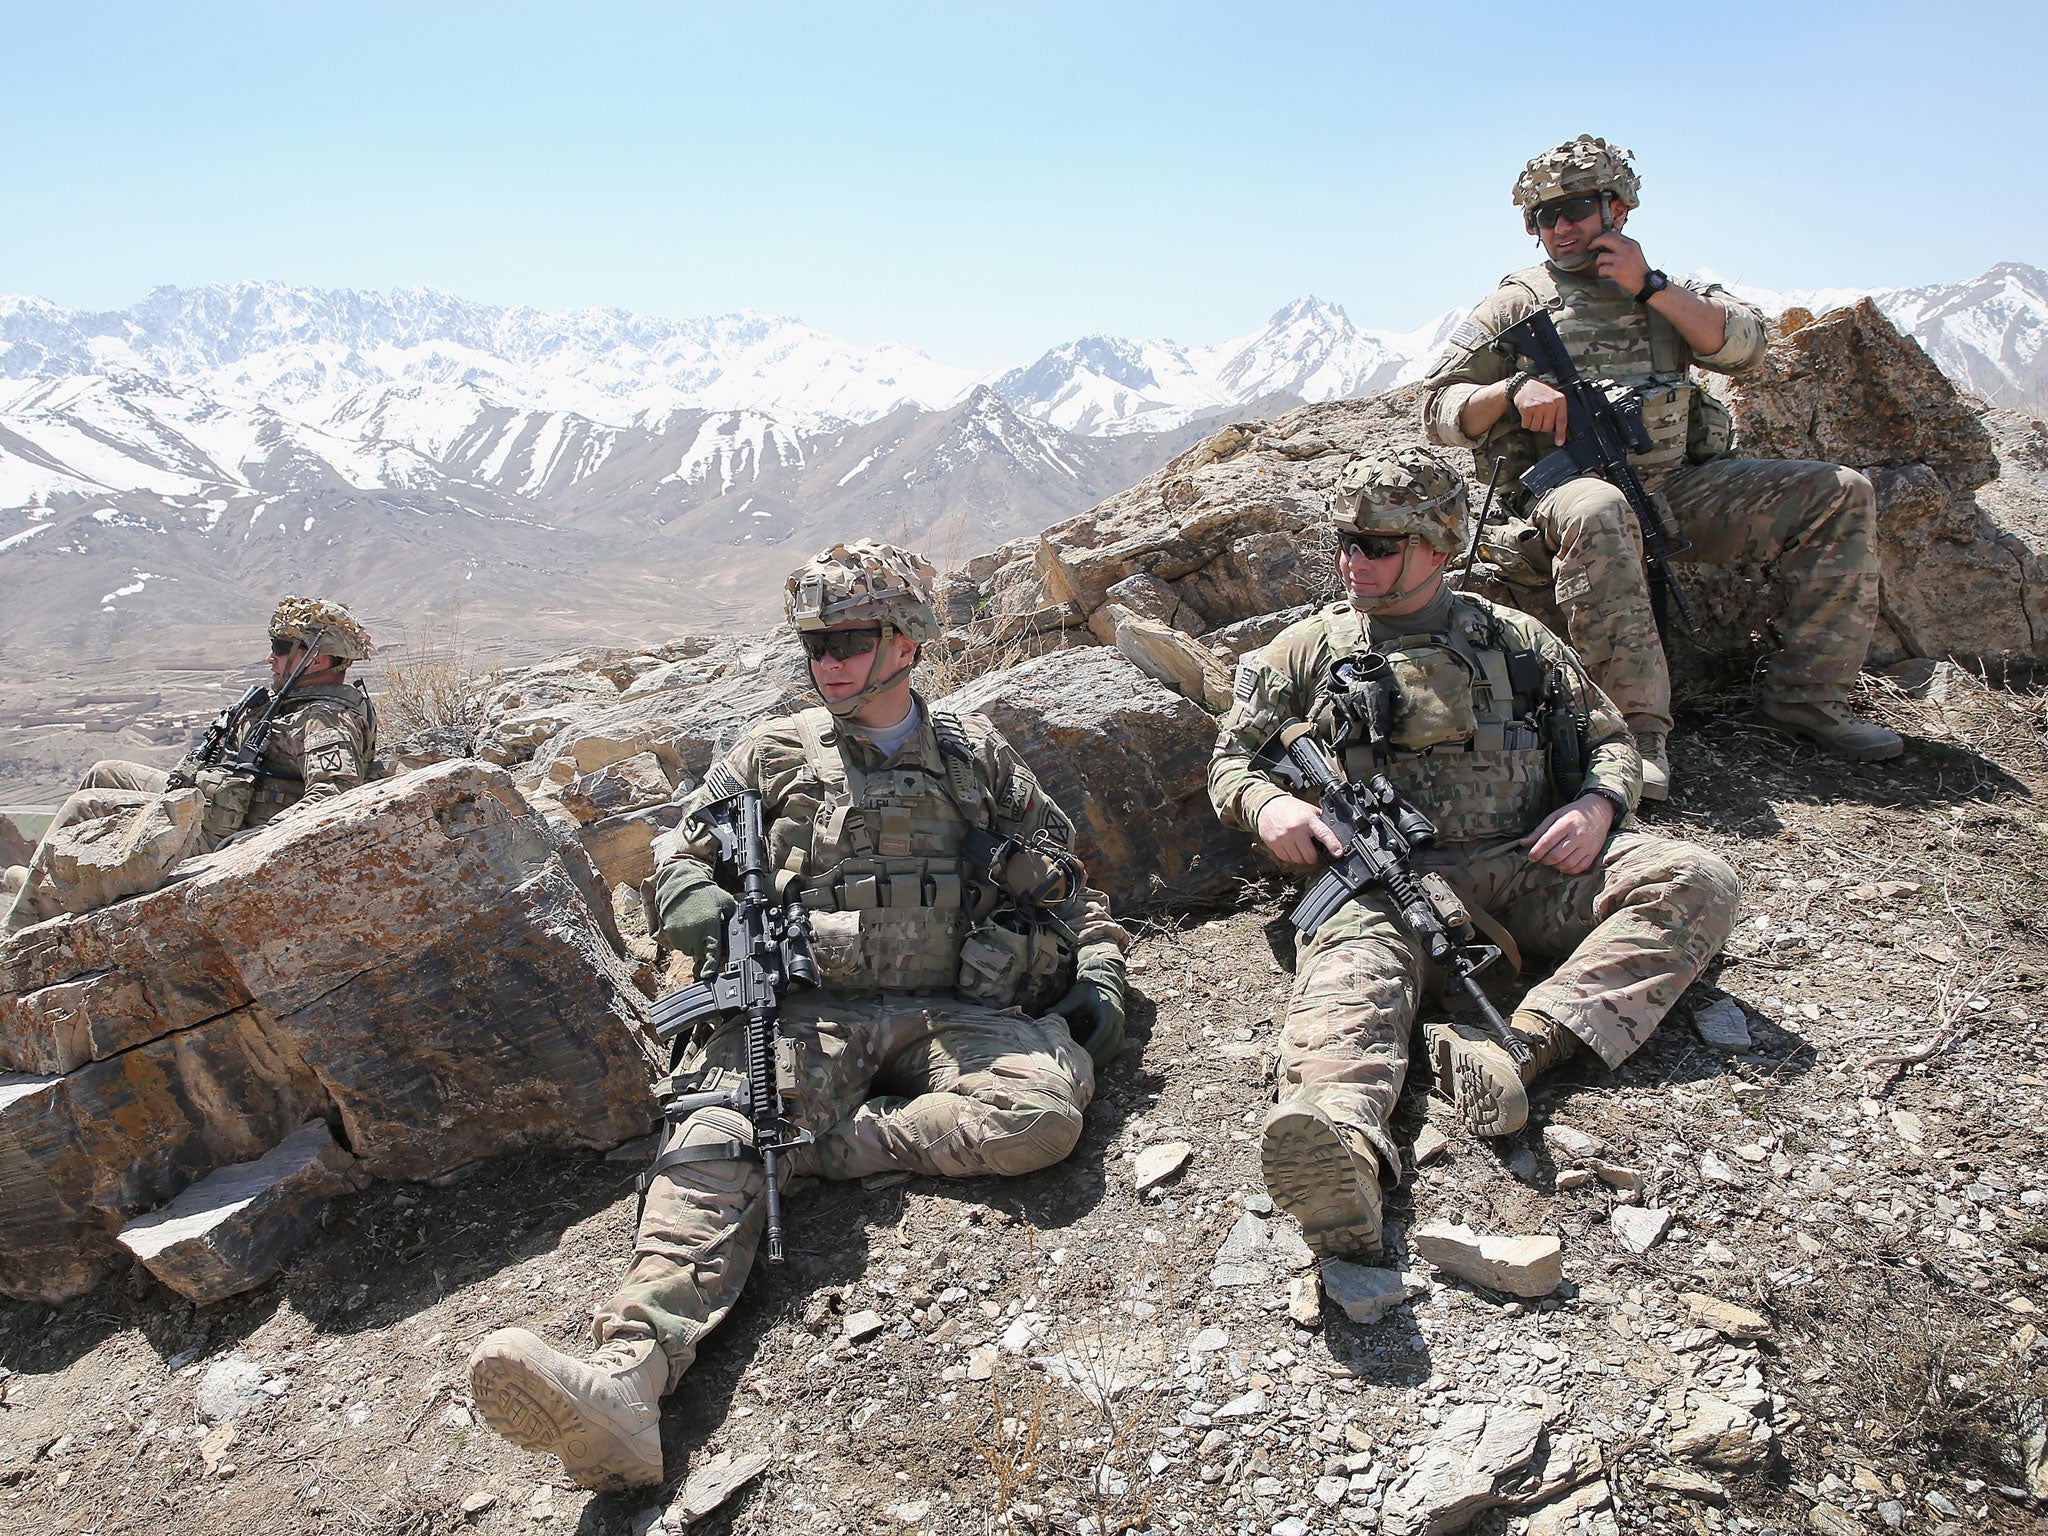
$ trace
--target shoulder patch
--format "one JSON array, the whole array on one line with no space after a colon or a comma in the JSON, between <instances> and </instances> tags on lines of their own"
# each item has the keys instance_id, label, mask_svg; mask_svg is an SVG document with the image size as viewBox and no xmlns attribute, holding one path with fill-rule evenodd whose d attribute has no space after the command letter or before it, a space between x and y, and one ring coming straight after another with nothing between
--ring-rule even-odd
<instances>
[{"instance_id":1,"label":"shoulder patch","mask_svg":"<svg viewBox=\"0 0 2048 1536\"><path fill-rule=\"evenodd\" d=\"M1248 703L1256 691L1256 675L1260 664L1259 653L1255 653L1241 660L1237 666L1233 688L1234 698L1241 703Z\"/></svg>"},{"instance_id":2,"label":"shoulder patch","mask_svg":"<svg viewBox=\"0 0 2048 1536\"><path fill-rule=\"evenodd\" d=\"M1478 348L1487 338L1487 332L1468 318L1459 324L1452 332L1446 342L1447 352L1469 352Z\"/></svg>"},{"instance_id":3,"label":"shoulder patch","mask_svg":"<svg viewBox=\"0 0 2048 1536\"><path fill-rule=\"evenodd\" d=\"M1013 772L1003 787L999 800L999 812L1006 821L1021 821L1032 809L1040 796L1040 789L1034 778L1027 772Z\"/></svg>"},{"instance_id":4,"label":"shoulder patch","mask_svg":"<svg viewBox=\"0 0 2048 1536\"><path fill-rule=\"evenodd\" d=\"M707 802L728 798L742 792L746 786L724 758L719 758L707 772L700 790L701 802Z\"/></svg>"}]
</instances>

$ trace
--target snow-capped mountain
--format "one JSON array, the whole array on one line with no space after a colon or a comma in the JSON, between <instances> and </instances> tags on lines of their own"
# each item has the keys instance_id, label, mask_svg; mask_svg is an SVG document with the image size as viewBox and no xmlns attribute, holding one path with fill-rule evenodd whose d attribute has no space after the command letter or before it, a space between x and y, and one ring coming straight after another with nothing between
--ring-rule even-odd
<instances>
[{"instance_id":1,"label":"snow-capped mountain","mask_svg":"<svg viewBox=\"0 0 2048 1536\"><path fill-rule=\"evenodd\" d=\"M1914 335L1932 359L1960 386L2003 407L2037 411L2048 404L2048 272L2024 263L1999 263L1972 281L1911 287L1840 288L1778 291L1729 282L1730 289L1774 316L1795 305L1817 314L1868 296L1901 331Z\"/></svg>"},{"instance_id":2,"label":"snow-capped mountain","mask_svg":"<svg viewBox=\"0 0 2048 1536\"><path fill-rule=\"evenodd\" d=\"M108 312L67 310L36 298L0 297L0 378L132 371L203 389L219 399L262 402L275 409L324 414L333 400L379 385L474 387L498 401L579 412L609 422L685 408L755 408L797 422L872 420L906 404L932 409L961 400L976 379L970 371L935 362L906 345L857 348L790 319L750 313L676 321L606 308L551 312L475 304L425 287L375 293L244 282L195 289L159 288L130 309Z\"/></svg>"},{"instance_id":3,"label":"snow-capped mountain","mask_svg":"<svg viewBox=\"0 0 2048 1536\"><path fill-rule=\"evenodd\" d=\"M1288 304L1257 331L1208 347L1094 336L1050 350L1031 365L1000 375L993 388L1025 414L1072 432L1102 435L1175 429L1195 418L1279 397L1316 401L1370 394L1419 377L1463 312L1449 312L1410 332L1371 331L1356 326L1341 307L1310 297Z\"/></svg>"}]
</instances>

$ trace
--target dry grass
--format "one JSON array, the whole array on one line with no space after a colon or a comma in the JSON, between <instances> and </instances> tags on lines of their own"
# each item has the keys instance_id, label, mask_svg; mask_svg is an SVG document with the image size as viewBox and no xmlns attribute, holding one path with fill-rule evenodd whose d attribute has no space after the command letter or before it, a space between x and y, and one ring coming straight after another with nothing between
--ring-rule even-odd
<instances>
[{"instance_id":1,"label":"dry grass","mask_svg":"<svg viewBox=\"0 0 2048 1536\"><path fill-rule=\"evenodd\" d=\"M451 623L446 631L429 630L411 641L382 667L377 703L385 735L394 741L436 730L455 730L472 735L484 720L483 678L468 649L458 623Z\"/></svg>"}]
</instances>

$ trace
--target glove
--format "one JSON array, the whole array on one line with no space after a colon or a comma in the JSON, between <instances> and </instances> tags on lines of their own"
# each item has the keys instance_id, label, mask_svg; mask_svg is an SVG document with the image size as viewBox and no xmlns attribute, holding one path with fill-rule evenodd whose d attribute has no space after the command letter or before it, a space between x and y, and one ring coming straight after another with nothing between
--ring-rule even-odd
<instances>
[{"instance_id":1,"label":"glove","mask_svg":"<svg viewBox=\"0 0 2048 1536\"><path fill-rule=\"evenodd\" d=\"M1078 956L1076 983L1050 1010L1066 1018L1075 1037L1099 1067L1115 1057L1123 1047L1125 1017L1126 968L1123 955L1113 942L1087 945Z\"/></svg>"},{"instance_id":2,"label":"glove","mask_svg":"<svg viewBox=\"0 0 2048 1536\"><path fill-rule=\"evenodd\" d=\"M696 975L701 977L721 964L725 925L736 910L735 898L717 885L707 869L685 857L669 864L658 873L656 881L656 908L664 941L670 948L693 959Z\"/></svg>"}]
</instances>

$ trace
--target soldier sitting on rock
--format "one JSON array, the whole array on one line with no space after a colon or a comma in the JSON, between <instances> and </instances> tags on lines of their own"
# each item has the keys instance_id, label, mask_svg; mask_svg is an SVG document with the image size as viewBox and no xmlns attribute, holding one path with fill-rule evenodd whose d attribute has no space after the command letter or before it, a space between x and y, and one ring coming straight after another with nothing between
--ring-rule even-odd
<instances>
[{"instance_id":1,"label":"soldier sitting on rock","mask_svg":"<svg viewBox=\"0 0 2048 1536\"><path fill-rule=\"evenodd\" d=\"M1284 863L1309 866L1342 846L1316 805L1296 796L1260 754L1289 721L1306 722L1317 741L1342 746L1342 772L1354 781L1380 773L1435 825L1436 843L1414 863L1442 879L1504 950L1557 961L1553 974L1529 991L1508 1022L1530 1057L1522 1066L1486 1030L1459 1022L1429 1023L1425 1033L1437 1079L1475 1135L1506 1136L1527 1122L1527 1082L1583 1045L1615 1067L1637 1050L1729 935L1740 898L1735 872L1711 851L1625 828L1640 789L1639 759L1626 724L1568 647L1526 614L1445 587L1442 571L1469 529L1465 485L1452 465L1421 447L1348 460L1331 495L1341 581L1350 596L1291 626L1239 667L1235 705L1223 721L1209 776L1211 801L1224 823L1252 831ZM1380 1243L1380 1180L1401 1166L1386 1126L1403 1084L1424 972L1423 956L1377 884L1345 904L1302 944L1281 1038L1279 1101L1263 1121L1260 1159L1269 1191L1320 1256L1368 1254ZM1342 728L1332 678L1380 673L1391 680L1379 736Z\"/></svg>"},{"instance_id":2,"label":"soldier sitting on rock","mask_svg":"<svg viewBox=\"0 0 2048 1536\"><path fill-rule=\"evenodd\" d=\"M65 890L48 854L58 833L92 819L137 815L179 791L196 791L198 818L177 857L212 851L237 831L264 824L299 806L329 799L366 781L375 749L376 715L366 691L346 679L348 666L372 651L369 635L342 604L291 595L280 600L269 622L271 684L266 692L253 692L221 718L194 749L170 771L116 759L96 762L56 814L28 865L11 867L0 880L13 901L0 928L8 932L80 908L81 893ZM268 713L269 720L258 772L241 774L228 765ZM134 895L149 887L139 873L118 895Z\"/></svg>"},{"instance_id":3,"label":"soldier sitting on rock","mask_svg":"<svg viewBox=\"0 0 2048 1536\"><path fill-rule=\"evenodd\" d=\"M770 866L792 874L811 915L822 987L792 990L782 1001L780 1032L789 1058L779 1077L788 1116L816 1136L779 1157L777 1172L841 1179L894 1170L953 1178L1022 1174L1059 1162L1076 1146L1094 1086L1093 1058L1106 1061L1121 1046L1126 936L1067 849L1072 826L1007 742L984 717L928 703L911 688L920 645L937 638L930 567L920 556L870 540L834 547L791 575L786 605L823 705L757 726L710 769L686 810L683 826L656 843L659 922L667 944L693 959L701 975L716 967L733 898L713 880L717 847L686 812L751 788L762 793ZM599 1489L654 1484L663 1478L658 1405L694 1361L700 1340L733 1306L756 1255L766 1222L762 1164L746 1117L727 1107L699 1108L667 1130L639 1222L633 1262L614 1295L595 1314L596 1352L579 1363L523 1329L503 1329L482 1340L470 1360L474 1402L498 1432L527 1448L557 1455L578 1484ZM745 1079L745 1016L729 1018L690 1043L674 1083L700 1090ZM969 863L970 829L988 830L1023 850L999 875ZM1037 892L1029 908L1004 896Z\"/></svg>"},{"instance_id":4,"label":"soldier sitting on rock","mask_svg":"<svg viewBox=\"0 0 2048 1536\"><path fill-rule=\"evenodd\" d=\"M1728 458L1731 425L1725 408L1690 381L1691 367L1736 375L1761 361L1767 338L1761 314L1714 283L1669 280L1622 229L1640 196L1629 152L1584 135L1527 162L1512 195L1548 259L1510 276L1459 325L1430 375L1422 404L1423 428L1432 443L1472 449L1482 482L1503 465L1500 482L1516 521L1498 546L1539 556L1527 576L1551 586L1570 642L1626 719L1644 761L1644 799L1663 800L1669 783L1670 677L1654 614L1639 521L1619 490L1602 477L1577 477L1537 498L1523 491L1516 478L1566 439L1567 403L1560 389L1493 344L1499 333L1544 307L1583 378L1622 385L1640 404L1652 445L1631 464L1689 548L1680 561L1767 563L1785 586L1780 641L1761 680L1759 712L1765 722L1849 759L1874 762L1901 754L1899 736L1850 712L1847 699L1868 651L1878 609L1874 490L1864 474L1832 463ZM1518 542L1512 533L1531 526L1541 538Z\"/></svg>"}]
</instances>

